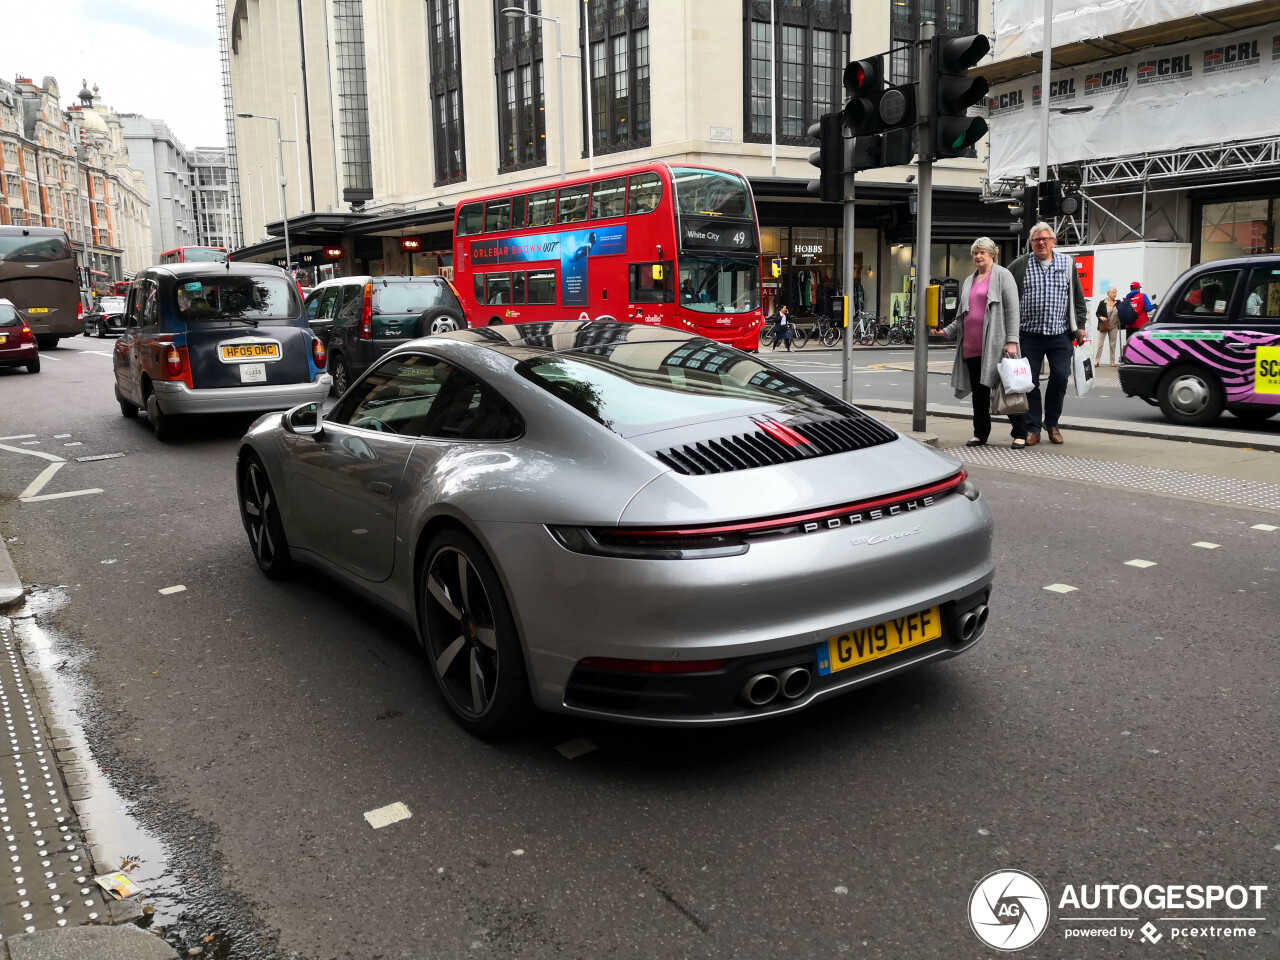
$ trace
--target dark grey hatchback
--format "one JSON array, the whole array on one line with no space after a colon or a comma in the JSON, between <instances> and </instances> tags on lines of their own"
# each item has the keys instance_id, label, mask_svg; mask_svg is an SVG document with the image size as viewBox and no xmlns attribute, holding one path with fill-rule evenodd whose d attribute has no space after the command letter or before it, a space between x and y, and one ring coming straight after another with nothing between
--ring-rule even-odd
<instances>
[{"instance_id":1,"label":"dark grey hatchback","mask_svg":"<svg viewBox=\"0 0 1280 960\"><path fill-rule=\"evenodd\" d=\"M115 394L123 415L132 418L144 407L159 440L170 439L176 432L180 415L269 411L324 400L331 383L324 346L307 325L296 283L281 268L260 264L189 263L158 266L142 272L132 284L124 311L124 331L114 350Z\"/></svg>"}]
</instances>

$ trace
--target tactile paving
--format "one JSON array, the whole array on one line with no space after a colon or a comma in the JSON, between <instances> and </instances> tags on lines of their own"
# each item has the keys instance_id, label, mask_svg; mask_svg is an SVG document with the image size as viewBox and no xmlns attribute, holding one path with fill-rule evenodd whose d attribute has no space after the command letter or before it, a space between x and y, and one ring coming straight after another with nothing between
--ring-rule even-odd
<instances>
[{"instance_id":1,"label":"tactile paving","mask_svg":"<svg viewBox=\"0 0 1280 960\"><path fill-rule=\"evenodd\" d=\"M944 451L963 462L1043 476L1091 482L1151 492L1280 511L1280 485L1178 471L1161 468L1076 457L1039 450L1015 450L1006 446L988 445L970 448L963 446L948 448Z\"/></svg>"},{"instance_id":2,"label":"tactile paving","mask_svg":"<svg viewBox=\"0 0 1280 960\"><path fill-rule=\"evenodd\" d=\"M17 934L108 920L109 911L92 877L92 863L60 774L54 750L46 735L46 725L8 621L0 617L0 797L0 941Z\"/></svg>"}]
</instances>

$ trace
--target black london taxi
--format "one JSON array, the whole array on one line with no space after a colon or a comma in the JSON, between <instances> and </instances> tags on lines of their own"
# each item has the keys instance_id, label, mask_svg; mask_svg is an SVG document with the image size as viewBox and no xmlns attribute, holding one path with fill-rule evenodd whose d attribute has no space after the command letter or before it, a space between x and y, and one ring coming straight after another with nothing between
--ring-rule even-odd
<instances>
[{"instance_id":1,"label":"black london taxi","mask_svg":"<svg viewBox=\"0 0 1280 960\"><path fill-rule=\"evenodd\" d=\"M296 282L282 269L261 263L205 263L157 265L140 273L131 285L124 313L124 330L114 349L115 396L125 417L134 418L144 408L159 440L173 439L185 415L265 412L323 400L331 387L324 346L308 326Z\"/></svg>"}]
</instances>

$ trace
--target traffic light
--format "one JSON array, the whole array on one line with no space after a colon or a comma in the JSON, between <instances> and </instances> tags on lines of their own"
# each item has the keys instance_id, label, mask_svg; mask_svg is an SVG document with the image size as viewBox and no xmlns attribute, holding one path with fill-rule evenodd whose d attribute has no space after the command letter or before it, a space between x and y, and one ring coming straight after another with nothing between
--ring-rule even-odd
<instances>
[{"instance_id":1,"label":"traffic light","mask_svg":"<svg viewBox=\"0 0 1280 960\"><path fill-rule=\"evenodd\" d=\"M982 101L989 89L988 81L982 76L969 76L968 71L990 51L990 42L984 34L958 37L934 37L931 41L932 80L934 93L933 144L933 159L963 156L989 129L984 119L967 115L968 109Z\"/></svg>"},{"instance_id":2,"label":"traffic light","mask_svg":"<svg viewBox=\"0 0 1280 960\"><path fill-rule=\"evenodd\" d=\"M1013 189L1011 196L1014 202L1009 208L1009 212L1015 219L1009 226L1010 233L1020 234L1029 229L1030 225L1029 218L1036 217L1038 202L1038 189L1034 184Z\"/></svg>"},{"instance_id":3,"label":"traffic light","mask_svg":"<svg viewBox=\"0 0 1280 960\"><path fill-rule=\"evenodd\" d=\"M819 196L823 201L840 203L844 200L843 177L845 163L842 113L823 114L818 123L811 125L807 131L809 136L819 141L819 149L810 154L808 161L820 169L820 178L808 182L807 189L809 193Z\"/></svg>"},{"instance_id":4,"label":"traffic light","mask_svg":"<svg viewBox=\"0 0 1280 960\"><path fill-rule=\"evenodd\" d=\"M910 129L897 129L874 135L857 137L854 143L851 169L857 171L909 164L914 154Z\"/></svg>"},{"instance_id":5,"label":"traffic light","mask_svg":"<svg viewBox=\"0 0 1280 960\"><path fill-rule=\"evenodd\" d=\"M1068 189L1067 184L1061 181L1052 180L1041 183L1039 194L1040 198L1039 211L1042 219L1071 216L1079 212L1080 202L1078 195Z\"/></svg>"},{"instance_id":6,"label":"traffic light","mask_svg":"<svg viewBox=\"0 0 1280 960\"><path fill-rule=\"evenodd\" d=\"M915 92L911 85L900 86L886 85L884 81L884 55L848 62L842 79L849 99L844 109L845 122L855 138L914 125L916 121Z\"/></svg>"}]
</instances>

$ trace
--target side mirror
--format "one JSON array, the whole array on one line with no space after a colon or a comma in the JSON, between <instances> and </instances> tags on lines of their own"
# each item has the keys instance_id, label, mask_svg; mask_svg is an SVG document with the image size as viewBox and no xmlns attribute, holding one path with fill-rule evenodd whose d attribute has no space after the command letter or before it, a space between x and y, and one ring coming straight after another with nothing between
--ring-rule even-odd
<instances>
[{"instance_id":1,"label":"side mirror","mask_svg":"<svg viewBox=\"0 0 1280 960\"><path fill-rule=\"evenodd\" d=\"M283 426L289 432L299 436L320 436L323 432L323 421L320 410L320 405L314 402L301 404L287 411L283 416Z\"/></svg>"}]
</instances>

